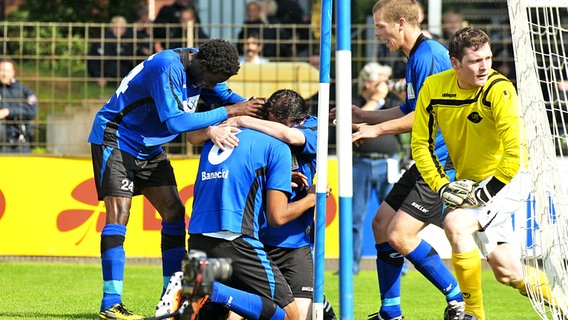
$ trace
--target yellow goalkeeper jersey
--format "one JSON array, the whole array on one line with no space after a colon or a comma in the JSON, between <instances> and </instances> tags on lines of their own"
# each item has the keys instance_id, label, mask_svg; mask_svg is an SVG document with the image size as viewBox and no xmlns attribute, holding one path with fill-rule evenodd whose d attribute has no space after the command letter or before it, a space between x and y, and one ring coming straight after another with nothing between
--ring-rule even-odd
<instances>
[{"instance_id":1,"label":"yellow goalkeeper jersey","mask_svg":"<svg viewBox=\"0 0 568 320\"><path fill-rule=\"evenodd\" d=\"M520 167L521 132L520 113L516 89L508 79L494 70L490 71L489 79L483 87L464 91L458 87L455 69L451 69L428 77L419 93L413 126L411 145L413 158L424 179L432 189L437 191L442 186L450 181L444 171L442 166L434 154L436 133L439 127L441 131L456 171L456 179L469 179L479 182L493 175L502 182L507 184L515 176Z\"/></svg>"}]
</instances>

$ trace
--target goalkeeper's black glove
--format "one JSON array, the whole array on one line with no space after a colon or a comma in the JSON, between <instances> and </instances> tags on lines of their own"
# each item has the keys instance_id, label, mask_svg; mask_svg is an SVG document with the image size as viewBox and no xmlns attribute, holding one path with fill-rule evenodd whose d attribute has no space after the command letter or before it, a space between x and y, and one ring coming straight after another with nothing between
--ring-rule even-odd
<instances>
[{"instance_id":1,"label":"goalkeeper's black glove","mask_svg":"<svg viewBox=\"0 0 568 320\"><path fill-rule=\"evenodd\" d=\"M465 179L463 180L457 180L453 182L448 183L442 186L438 191L439 196L447 207L452 208L456 208L462 206L467 200L467 204L469 204L472 192L477 185L476 181L470 180Z\"/></svg>"},{"instance_id":2,"label":"goalkeeper's black glove","mask_svg":"<svg viewBox=\"0 0 568 320\"><path fill-rule=\"evenodd\" d=\"M501 181L494 177L490 179L486 185L482 187L478 187L473 190L473 195L472 200L474 200L476 204L472 203L470 207L476 207L482 205L486 205L505 185Z\"/></svg>"}]
</instances>

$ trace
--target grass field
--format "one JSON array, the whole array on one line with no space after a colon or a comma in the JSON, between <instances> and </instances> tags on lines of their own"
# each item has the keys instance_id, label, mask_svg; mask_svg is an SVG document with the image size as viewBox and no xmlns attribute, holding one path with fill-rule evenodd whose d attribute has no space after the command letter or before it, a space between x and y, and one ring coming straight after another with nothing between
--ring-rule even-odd
<instances>
[{"instance_id":1,"label":"grass field","mask_svg":"<svg viewBox=\"0 0 568 320\"><path fill-rule=\"evenodd\" d=\"M100 301L102 280L100 266L95 264L49 263L31 262L0 262L0 319L96 319ZM140 314L152 316L161 291L161 271L159 266L135 265L127 265L125 278L124 301L126 306ZM484 298L488 320L533 320L540 319L532 309L529 301L517 293L514 289L498 284L489 270L483 272ZM439 292L416 271L411 271L403 280L402 306L407 320L441 320L445 304ZM376 311L379 305L379 298L376 275L370 271L363 271L354 278L354 319L359 320ZM325 279L326 288L325 292L339 317L340 312L339 307L338 277L331 272L326 272Z\"/></svg>"}]
</instances>

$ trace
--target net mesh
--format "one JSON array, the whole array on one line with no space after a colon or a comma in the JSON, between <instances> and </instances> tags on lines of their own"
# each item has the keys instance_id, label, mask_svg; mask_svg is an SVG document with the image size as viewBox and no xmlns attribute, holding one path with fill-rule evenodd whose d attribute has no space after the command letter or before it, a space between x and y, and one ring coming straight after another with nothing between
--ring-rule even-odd
<instances>
[{"instance_id":1,"label":"net mesh","mask_svg":"<svg viewBox=\"0 0 568 320\"><path fill-rule=\"evenodd\" d=\"M523 160L528 166L532 174L530 180L526 182L531 191L525 205L526 211L516 215L516 226L522 241L522 256L525 267L525 279L528 295L535 310L543 319L567 319L568 315L568 267L567 263L568 247L568 195L567 191L568 177L568 131L566 127L568 123L568 59L566 54L568 41L568 1L551 1L508 0L508 4L517 76L517 86L524 124L526 131L526 146L529 155ZM541 271L548 275L548 280L535 276L534 270ZM546 285L549 280L550 286Z\"/></svg>"}]
</instances>

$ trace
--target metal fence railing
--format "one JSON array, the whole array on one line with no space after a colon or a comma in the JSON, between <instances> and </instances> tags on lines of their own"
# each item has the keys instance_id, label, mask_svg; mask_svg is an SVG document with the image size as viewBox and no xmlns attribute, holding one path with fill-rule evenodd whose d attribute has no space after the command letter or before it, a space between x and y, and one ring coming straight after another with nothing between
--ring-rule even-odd
<instances>
[{"instance_id":1,"label":"metal fence railing","mask_svg":"<svg viewBox=\"0 0 568 320\"><path fill-rule=\"evenodd\" d=\"M128 32L119 39L108 37L110 24L86 23L0 22L0 55L15 60L17 79L36 93L39 103L38 113L33 122L33 133L28 142L33 153L51 155L87 156L90 150L86 141L91 125L93 115L112 94L125 69L133 66L154 51L154 43L160 40L155 38L153 30L158 27L168 29L181 27L174 25L127 25ZM273 62L309 62L311 56L317 56L319 48L318 32L309 25L265 25L260 28L271 30L273 37L263 36L262 41L265 47L274 49L268 58ZM391 65L404 62L404 57L397 54L386 53L373 34L373 25L352 25L352 68L354 81L358 72L365 63L375 61ZM482 27L492 36L494 48L499 48L493 63L513 66L512 51L508 51L511 44L508 25L487 25ZM166 46L176 43L197 47L202 40L196 25L191 25L181 33L180 38L165 37ZM183 138L166 146L169 152L183 156L192 156L196 152ZM215 35L225 28L243 29L243 25L205 25L199 26ZM120 47L115 55L95 55L91 49L99 43L105 49ZM88 69L89 60L94 64L102 76L93 76ZM243 42L242 38L227 39L239 47ZM109 65L120 66L115 73L108 73ZM332 55L331 79L334 77L334 60ZM11 119L12 123L25 124L29 122ZM107 85L101 85L101 77L106 80ZM0 137L0 144L4 145L8 143ZM0 120L0 125L5 125L7 120ZM3 102L0 96L0 109ZM169 31L165 34L175 34Z\"/></svg>"}]
</instances>

